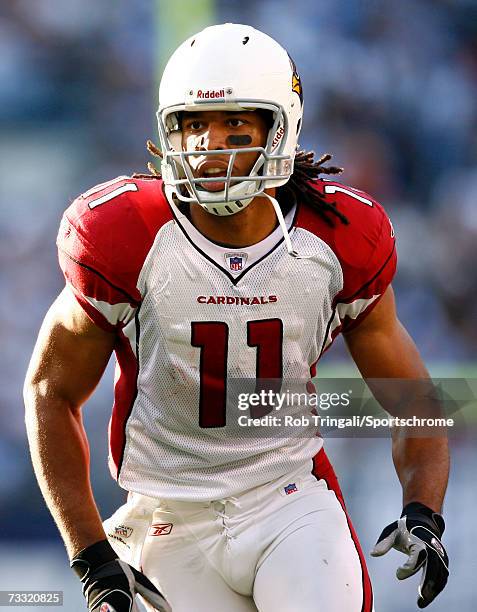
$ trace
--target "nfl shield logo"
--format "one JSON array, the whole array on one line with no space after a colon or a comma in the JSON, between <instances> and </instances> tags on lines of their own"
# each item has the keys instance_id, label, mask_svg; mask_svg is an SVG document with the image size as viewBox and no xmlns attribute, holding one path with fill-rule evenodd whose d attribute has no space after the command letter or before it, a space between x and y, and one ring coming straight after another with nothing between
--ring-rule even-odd
<instances>
[{"instance_id":1,"label":"nfl shield logo","mask_svg":"<svg viewBox=\"0 0 477 612\"><path fill-rule=\"evenodd\" d=\"M115 528L115 534L122 537L129 538L133 532L133 528L128 527L124 525L117 525Z\"/></svg>"},{"instance_id":2,"label":"nfl shield logo","mask_svg":"<svg viewBox=\"0 0 477 612\"><path fill-rule=\"evenodd\" d=\"M231 257L229 261L230 269L235 271L239 271L241 270L243 265L243 261L241 257Z\"/></svg>"},{"instance_id":3,"label":"nfl shield logo","mask_svg":"<svg viewBox=\"0 0 477 612\"><path fill-rule=\"evenodd\" d=\"M227 264L230 270L234 272L240 271L244 268L247 257L247 253L236 253L232 254L228 252L225 257Z\"/></svg>"},{"instance_id":4,"label":"nfl shield logo","mask_svg":"<svg viewBox=\"0 0 477 612\"><path fill-rule=\"evenodd\" d=\"M288 495L298 491L298 489L296 485L296 483L291 483L284 487L284 491L286 495Z\"/></svg>"}]
</instances>

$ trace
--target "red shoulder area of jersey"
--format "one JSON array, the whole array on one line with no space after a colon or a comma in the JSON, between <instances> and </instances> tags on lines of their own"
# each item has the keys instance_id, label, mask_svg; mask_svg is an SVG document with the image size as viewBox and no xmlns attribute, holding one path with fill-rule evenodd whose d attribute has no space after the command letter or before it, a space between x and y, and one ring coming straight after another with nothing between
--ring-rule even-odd
<instances>
[{"instance_id":1,"label":"red shoulder area of jersey","mask_svg":"<svg viewBox=\"0 0 477 612\"><path fill-rule=\"evenodd\" d=\"M156 179L134 179L124 175L93 188L76 198L65 212L60 226L57 241L61 266L66 278L78 292L96 299L104 299L110 303L127 302L136 304L142 299L136 286L140 271L157 233L164 224L173 219L173 215L162 189L163 181ZM91 278L95 275L94 296Z\"/></svg>"},{"instance_id":2,"label":"red shoulder area of jersey","mask_svg":"<svg viewBox=\"0 0 477 612\"><path fill-rule=\"evenodd\" d=\"M321 195L325 201L335 206L348 220L347 225L332 214L334 226L330 227L313 206L301 205L297 217L296 226L311 232L327 243L339 260L343 274L343 288L336 298L335 302L348 302L363 297L373 297L368 293L381 294L392 280L396 267L396 254L394 230L392 224L382 206L366 192L333 181L319 179L310 183Z\"/></svg>"}]
</instances>

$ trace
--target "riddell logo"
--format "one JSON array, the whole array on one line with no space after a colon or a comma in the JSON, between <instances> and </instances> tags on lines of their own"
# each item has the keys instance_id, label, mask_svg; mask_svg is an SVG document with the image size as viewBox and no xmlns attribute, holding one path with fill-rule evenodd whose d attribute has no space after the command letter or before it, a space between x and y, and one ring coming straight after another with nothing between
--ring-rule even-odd
<instances>
[{"instance_id":1,"label":"riddell logo","mask_svg":"<svg viewBox=\"0 0 477 612\"><path fill-rule=\"evenodd\" d=\"M159 536L168 535L171 533L173 525L172 523L156 523L152 524L149 531L149 535L152 536Z\"/></svg>"},{"instance_id":2,"label":"riddell logo","mask_svg":"<svg viewBox=\"0 0 477 612\"><path fill-rule=\"evenodd\" d=\"M198 90L197 93L197 98L200 99L206 99L225 98L225 92L224 88L219 90Z\"/></svg>"},{"instance_id":3,"label":"riddell logo","mask_svg":"<svg viewBox=\"0 0 477 612\"><path fill-rule=\"evenodd\" d=\"M272 148L273 148L279 143L282 138L284 134L284 130L283 126L280 126L276 133L272 143Z\"/></svg>"}]
</instances>

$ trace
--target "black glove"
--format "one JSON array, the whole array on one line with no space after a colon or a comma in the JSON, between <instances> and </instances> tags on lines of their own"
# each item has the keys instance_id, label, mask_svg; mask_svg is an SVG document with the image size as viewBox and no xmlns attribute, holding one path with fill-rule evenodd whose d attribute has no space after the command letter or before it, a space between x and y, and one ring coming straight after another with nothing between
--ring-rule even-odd
<instances>
[{"instance_id":1,"label":"black glove","mask_svg":"<svg viewBox=\"0 0 477 612\"><path fill-rule=\"evenodd\" d=\"M87 601L89 612L138 612L138 608L135 602L135 594L138 593L159 612L171 612L170 605L149 579L136 569L119 559L117 555L107 540L102 540L80 551L71 561L72 568L83 583L83 593Z\"/></svg>"},{"instance_id":2,"label":"black glove","mask_svg":"<svg viewBox=\"0 0 477 612\"><path fill-rule=\"evenodd\" d=\"M375 557L384 555L392 548L409 555L407 561L397 569L396 575L399 580L405 579L419 571L423 567L422 577L418 590L418 597L417 604L419 608L426 608L444 588L448 578L448 556L440 540L445 528L444 518L421 503L413 502L405 505L400 519L387 526L380 535L371 553Z\"/></svg>"}]
</instances>

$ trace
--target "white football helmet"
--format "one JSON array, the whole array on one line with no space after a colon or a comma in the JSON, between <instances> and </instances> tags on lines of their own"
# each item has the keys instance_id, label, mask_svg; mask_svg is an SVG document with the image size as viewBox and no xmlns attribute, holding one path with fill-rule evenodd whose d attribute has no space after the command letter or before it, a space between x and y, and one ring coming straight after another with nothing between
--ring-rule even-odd
<instances>
[{"instance_id":1,"label":"white football helmet","mask_svg":"<svg viewBox=\"0 0 477 612\"><path fill-rule=\"evenodd\" d=\"M161 169L167 192L184 202L198 203L210 213L218 215L229 215L240 211L265 190L285 184L293 173L294 161L303 116L303 100L301 82L293 62L285 50L269 36L249 26L228 23L209 27L188 39L175 51L164 70L159 89L158 129L163 157ZM182 138L179 113L183 111L239 111L256 109L269 110L274 120L264 146L201 151L201 155L230 155L227 174L222 177L194 178L188 158L198 152L194 150L182 150ZM236 155L240 152L253 152L260 154L248 176L231 177ZM203 183L212 182L224 182L224 190L217 192L204 189Z\"/></svg>"}]
</instances>

